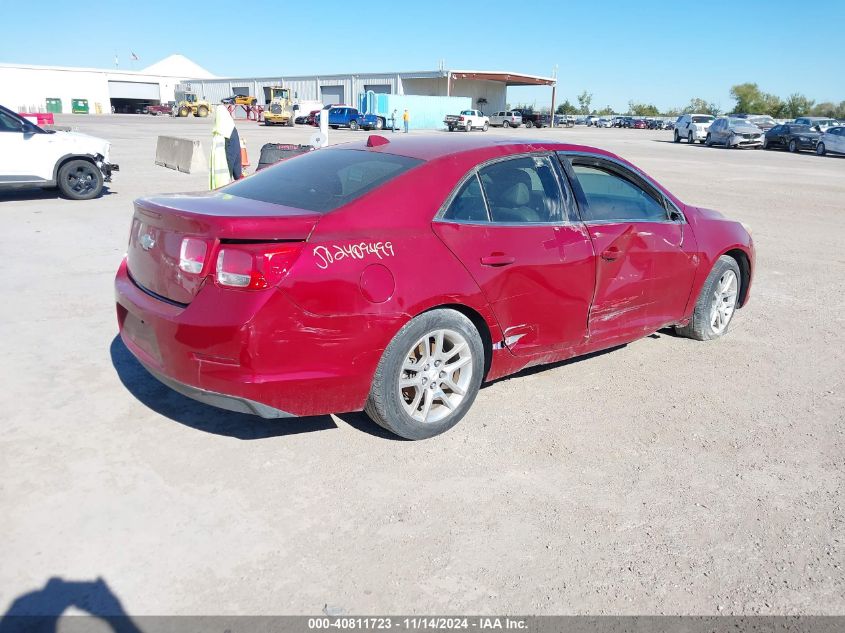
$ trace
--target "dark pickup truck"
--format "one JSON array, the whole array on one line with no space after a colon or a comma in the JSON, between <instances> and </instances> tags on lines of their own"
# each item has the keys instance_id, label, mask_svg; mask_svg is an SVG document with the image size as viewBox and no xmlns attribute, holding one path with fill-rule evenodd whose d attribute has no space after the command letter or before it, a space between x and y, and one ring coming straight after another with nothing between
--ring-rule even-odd
<instances>
[{"instance_id":1,"label":"dark pickup truck","mask_svg":"<svg viewBox=\"0 0 845 633\"><path fill-rule=\"evenodd\" d=\"M522 120L526 128L530 128L535 127L539 128L551 126L551 118L549 114L533 113L528 113L522 112Z\"/></svg>"},{"instance_id":2,"label":"dark pickup truck","mask_svg":"<svg viewBox=\"0 0 845 633\"><path fill-rule=\"evenodd\" d=\"M144 108L143 113L148 114L155 116L162 115L172 115L176 104L172 101L167 103L158 105L154 105L152 104L148 105Z\"/></svg>"}]
</instances>

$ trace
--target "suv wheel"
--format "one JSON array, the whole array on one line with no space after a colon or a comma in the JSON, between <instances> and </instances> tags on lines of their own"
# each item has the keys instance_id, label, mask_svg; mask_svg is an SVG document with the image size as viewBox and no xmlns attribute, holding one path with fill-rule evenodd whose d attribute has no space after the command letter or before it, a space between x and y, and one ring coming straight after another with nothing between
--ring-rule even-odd
<instances>
[{"instance_id":1,"label":"suv wheel","mask_svg":"<svg viewBox=\"0 0 845 633\"><path fill-rule=\"evenodd\" d=\"M96 198L101 194L103 186L103 176L99 168L88 160L76 159L66 163L59 169L57 186L64 197L75 200L88 200Z\"/></svg>"},{"instance_id":2,"label":"suv wheel","mask_svg":"<svg viewBox=\"0 0 845 633\"><path fill-rule=\"evenodd\" d=\"M504 120L502 124L503 128L509 128L510 126L510 122L506 120Z\"/></svg>"},{"instance_id":3,"label":"suv wheel","mask_svg":"<svg viewBox=\"0 0 845 633\"><path fill-rule=\"evenodd\" d=\"M680 141L680 136L678 131L676 129L674 132L673 139L675 143L679 143Z\"/></svg>"},{"instance_id":4,"label":"suv wheel","mask_svg":"<svg viewBox=\"0 0 845 633\"><path fill-rule=\"evenodd\" d=\"M819 142L816 148L816 154L820 156L824 156L826 152L826 150L825 146L823 142Z\"/></svg>"},{"instance_id":5,"label":"suv wheel","mask_svg":"<svg viewBox=\"0 0 845 633\"><path fill-rule=\"evenodd\" d=\"M799 149L797 142L794 138L789 141L788 148L789 152L794 153L798 153Z\"/></svg>"},{"instance_id":6,"label":"suv wheel","mask_svg":"<svg viewBox=\"0 0 845 633\"><path fill-rule=\"evenodd\" d=\"M694 144L695 140L694 142L693 133L691 132L689 132L687 138L688 144Z\"/></svg>"},{"instance_id":7,"label":"suv wheel","mask_svg":"<svg viewBox=\"0 0 845 633\"><path fill-rule=\"evenodd\" d=\"M358 125L357 121L353 120L349 122L349 129L352 131L357 131L359 126Z\"/></svg>"}]
</instances>

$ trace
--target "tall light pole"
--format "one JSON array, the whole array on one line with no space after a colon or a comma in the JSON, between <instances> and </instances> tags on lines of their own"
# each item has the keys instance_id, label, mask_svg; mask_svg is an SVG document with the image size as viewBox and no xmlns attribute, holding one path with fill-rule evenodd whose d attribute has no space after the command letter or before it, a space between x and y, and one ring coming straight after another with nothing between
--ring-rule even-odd
<instances>
[{"instance_id":1,"label":"tall light pole","mask_svg":"<svg viewBox=\"0 0 845 633\"><path fill-rule=\"evenodd\" d=\"M555 107L556 85L558 67L557 63L554 67L553 72L554 83L552 85L551 109L550 112L550 126L551 128L555 127Z\"/></svg>"}]
</instances>

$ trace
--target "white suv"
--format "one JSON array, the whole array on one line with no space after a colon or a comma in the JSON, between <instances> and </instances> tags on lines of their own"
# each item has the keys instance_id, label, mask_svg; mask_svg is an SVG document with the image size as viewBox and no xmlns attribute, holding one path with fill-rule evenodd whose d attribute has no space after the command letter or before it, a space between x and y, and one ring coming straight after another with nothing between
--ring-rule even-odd
<instances>
[{"instance_id":1,"label":"white suv","mask_svg":"<svg viewBox=\"0 0 845 633\"><path fill-rule=\"evenodd\" d=\"M65 197L77 200L86 200L96 198L101 194L104 182L110 182L112 172L119 170L118 166L109 162L110 143L102 139L74 132L52 131L45 130L8 109L0 105L0 190L30 188L58 188Z\"/></svg>"},{"instance_id":2,"label":"white suv","mask_svg":"<svg viewBox=\"0 0 845 633\"><path fill-rule=\"evenodd\" d=\"M690 143L697 142L704 143L710 126L716 118L712 115L706 114L694 114L684 114L677 119L674 132L674 142L680 142L681 139L685 139Z\"/></svg>"}]
</instances>

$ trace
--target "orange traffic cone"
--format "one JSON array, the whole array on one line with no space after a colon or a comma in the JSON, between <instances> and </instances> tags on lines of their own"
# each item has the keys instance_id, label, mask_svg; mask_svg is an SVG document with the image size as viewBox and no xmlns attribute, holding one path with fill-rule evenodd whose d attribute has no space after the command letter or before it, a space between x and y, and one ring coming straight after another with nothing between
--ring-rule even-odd
<instances>
[{"instance_id":1,"label":"orange traffic cone","mask_svg":"<svg viewBox=\"0 0 845 633\"><path fill-rule=\"evenodd\" d=\"M242 167L250 166L247 150L243 139L241 137L240 141L241 149L241 155Z\"/></svg>"}]
</instances>

